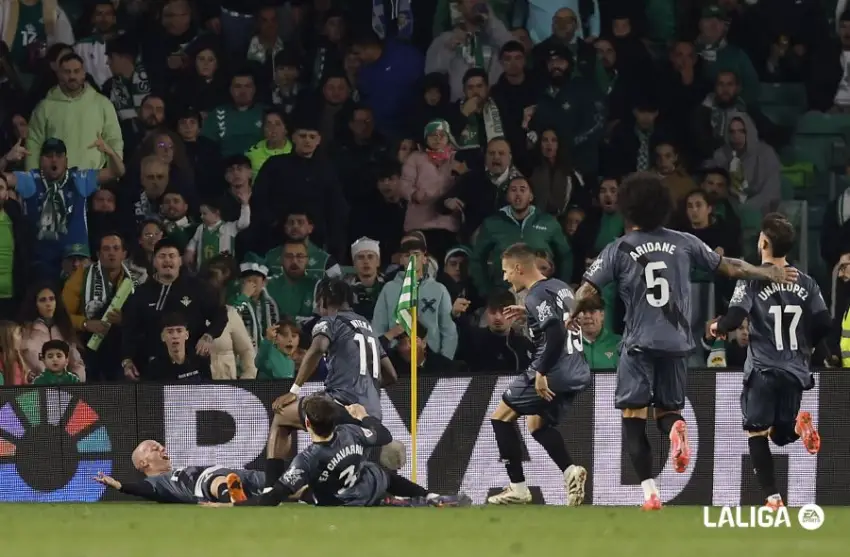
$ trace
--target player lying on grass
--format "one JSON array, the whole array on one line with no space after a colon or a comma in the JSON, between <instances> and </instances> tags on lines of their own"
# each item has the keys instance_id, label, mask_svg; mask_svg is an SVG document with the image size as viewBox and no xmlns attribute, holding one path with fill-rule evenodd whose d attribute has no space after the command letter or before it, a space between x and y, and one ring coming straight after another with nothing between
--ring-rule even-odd
<instances>
[{"instance_id":1,"label":"player lying on grass","mask_svg":"<svg viewBox=\"0 0 850 557\"><path fill-rule=\"evenodd\" d=\"M517 292L527 291L524 306L510 306L504 310L513 317L525 316L535 352L534 359L527 370L515 379L502 396L502 400L491 418L500 456L504 462L510 483L502 492L488 498L489 504L523 504L531 502L532 496L526 485L522 462L522 442L513 424L520 415L527 416L526 423L533 438L543 446L550 457L563 473L569 506L579 506L585 498L586 469L574 464L567 450L562 436L556 428L563 414L577 394L587 388L591 380L590 368L584 357L581 333L575 334L565 328L565 319L574 300L572 291L568 285L557 279L547 279L537 267L535 251L525 244L511 245L502 255L502 264L505 280L511 284Z\"/></svg>"},{"instance_id":2,"label":"player lying on grass","mask_svg":"<svg viewBox=\"0 0 850 557\"><path fill-rule=\"evenodd\" d=\"M297 400L300 389L313 373L322 357L326 357L328 373L324 382L326 395L339 403L334 407L337 423L357 423L344 409L345 405L360 404L377 420L381 420L381 411L379 390L382 379L385 386L396 381L396 373L367 319L352 311L350 306L352 297L350 286L340 279L323 279L316 288L317 310L322 317L313 328L311 345L305 355L291 390L274 401L272 408L275 413L270 427L265 470L265 487L272 487L288 468L286 460L292 458L292 431L305 429L303 403L305 399ZM402 445L401 455L382 456L381 460L402 461L404 450ZM401 443L394 443L389 449L397 448Z\"/></svg>"},{"instance_id":3,"label":"player lying on grass","mask_svg":"<svg viewBox=\"0 0 850 557\"><path fill-rule=\"evenodd\" d=\"M585 272L583 284L576 293L576 303L570 323L586 310L589 299L598 297L607 284L614 283L625 308L625 328L617 371L615 407L622 410L625 442L630 459L641 483L645 497L644 510L659 510L661 502L652 474L652 455L646 427L650 407L654 407L654 416L659 430L670 438L670 459L677 473L684 473L691 459L686 424L681 414L685 404L689 354L695 349L689 318L691 314L691 269L695 268L737 279L757 279L781 283L793 283L798 274L794 268L758 267L741 260L723 257L693 235L668 229L664 227L673 206L669 190L654 173L640 172L628 176L618 188L618 205L626 223L626 234L608 245Z\"/></svg>"},{"instance_id":4,"label":"player lying on grass","mask_svg":"<svg viewBox=\"0 0 850 557\"><path fill-rule=\"evenodd\" d=\"M295 457L291 466L272 488L253 498L241 495L237 478L229 478L228 485L236 506L275 506L308 488L316 506L377 506L383 504L398 506L458 506L471 504L467 496L441 496L430 493L424 488L396 474L391 474L379 465L368 461L364 454L367 448L384 446L392 440L390 432L375 418L367 415L363 406L356 404L347 406L346 410L360 425L338 423L338 403L325 394L314 394L302 400L306 426L313 443ZM231 503L212 503L208 506L231 506Z\"/></svg>"},{"instance_id":5,"label":"player lying on grass","mask_svg":"<svg viewBox=\"0 0 850 557\"><path fill-rule=\"evenodd\" d=\"M202 502L231 502L231 494L228 488L228 476L233 483L237 482L241 484L241 490L250 494L258 494L262 492L265 478L262 472L216 466L191 466L177 469L173 469L169 456L164 446L154 440L146 440L139 444L133 452L131 457L134 467L146 476L143 481L132 483L123 483L100 472L94 480L120 492L160 503L172 503L195 504Z\"/></svg>"},{"instance_id":6,"label":"player lying on grass","mask_svg":"<svg viewBox=\"0 0 850 557\"><path fill-rule=\"evenodd\" d=\"M749 450L755 473L766 499L766 506L775 510L784 505L774 478L774 465L768 438L778 446L790 444L802 437L803 443L810 454L819 453L821 437L813 427L811 413L800 410L803 391L813 388L814 378L811 369L811 355L814 349L830 332L832 320L815 279L801 272L793 284L784 285L758 280L738 281L726 315L711 324L710 335L723 337L740 326L748 316L750 337L744 369L741 402L743 429L747 432ZM795 233L792 225L782 214L772 213L764 218L758 243L762 265L782 269L789 265L786 258L793 246Z\"/></svg>"}]
</instances>

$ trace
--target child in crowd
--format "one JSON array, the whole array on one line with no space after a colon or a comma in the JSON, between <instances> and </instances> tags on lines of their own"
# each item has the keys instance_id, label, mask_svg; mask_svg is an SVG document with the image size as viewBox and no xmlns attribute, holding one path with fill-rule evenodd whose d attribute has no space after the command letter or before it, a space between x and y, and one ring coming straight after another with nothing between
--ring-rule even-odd
<instances>
[{"instance_id":1,"label":"child in crowd","mask_svg":"<svg viewBox=\"0 0 850 557\"><path fill-rule=\"evenodd\" d=\"M295 321L288 317L284 317L276 326L270 327L266 334L266 338L261 341L255 362L258 370L258 379L272 380L290 378L294 377L296 368L304 357L304 350L299 347L301 331Z\"/></svg>"},{"instance_id":2,"label":"child in crowd","mask_svg":"<svg viewBox=\"0 0 850 557\"><path fill-rule=\"evenodd\" d=\"M44 365L44 369L42 373L35 378L33 382L34 385L47 385L70 384L80 383L79 378L68 370L68 365L70 349L69 344L62 340L54 339L46 342L42 345L41 354L41 360Z\"/></svg>"},{"instance_id":3,"label":"child in crowd","mask_svg":"<svg viewBox=\"0 0 850 557\"><path fill-rule=\"evenodd\" d=\"M222 253L234 253L234 239L239 232L246 229L250 226L250 207L249 203L251 194L250 190L240 190L237 195L241 204L240 218L235 222L226 222L221 219L221 204L217 201L208 200L202 203L200 209L202 224L196 230L186 249L184 256L184 264L199 271L203 263Z\"/></svg>"}]
</instances>

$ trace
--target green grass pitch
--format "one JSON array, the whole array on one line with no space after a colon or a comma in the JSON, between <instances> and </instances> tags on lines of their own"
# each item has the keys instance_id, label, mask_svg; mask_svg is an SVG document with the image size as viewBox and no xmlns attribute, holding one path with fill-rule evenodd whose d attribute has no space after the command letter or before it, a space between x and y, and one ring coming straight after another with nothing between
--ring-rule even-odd
<instances>
[{"instance_id":1,"label":"green grass pitch","mask_svg":"<svg viewBox=\"0 0 850 557\"><path fill-rule=\"evenodd\" d=\"M462 509L402 508L346 509L288 505L276 508L225 509L147 504L102 503L98 504L0 504L0 555L19 557L148 557L152 555L174 557L342 556L347 557L500 557L621 556L640 555L682 557L750 557L792 555L823 557L850 555L850 508L826 506L824 525L814 532L801 529L796 522L796 509L789 510L793 527L773 529L705 529L702 507L668 507L657 513L644 513L635 508L583 507L478 507Z\"/></svg>"}]
</instances>

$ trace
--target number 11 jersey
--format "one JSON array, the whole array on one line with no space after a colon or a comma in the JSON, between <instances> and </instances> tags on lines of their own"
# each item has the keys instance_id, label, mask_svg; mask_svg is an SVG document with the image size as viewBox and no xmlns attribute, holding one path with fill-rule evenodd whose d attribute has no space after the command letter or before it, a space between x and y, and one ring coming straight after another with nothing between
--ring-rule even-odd
<instances>
[{"instance_id":1,"label":"number 11 jersey","mask_svg":"<svg viewBox=\"0 0 850 557\"><path fill-rule=\"evenodd\" d=\"M798 280L792 284L782 284L757 280L738 280L730 302L730 309L739 307L748 313L750 338L744 372L745 382L753 370L779 370L792 374L801 384L804 389L812 387L811 356L814 348L810 336L811 326L810 321L811 317L827 310L818 284L809 276L799 271Z\"/></svg>"},{"instance_id":2,"label":"number 11 jersey","mask_svg":"<svg viewBox=\"0 0 850 557\"><path fill-rule=\"evenodd\" d=\"M312 337L325 336L330 342L326 357L328 372L324 383L327 394L342 404L362 404L370 416L382 419L379 389L380 385L381 366L380 360L387 355L367 319L352 311L343 311L334 315L324 317L317 322L312 331Z\"/></svg>"},{"instance_id":3,"label":"number 11 jersey","mask_svg":"<svg viewBox=\"0 0 850 557\"><path fill-rule=\"evenodd\" d=\"M648 232L638 230L630 232L606 246L598 257L587 269L583 279L600 290L610 282L616 282L618 293L625 306L625 330L623 338L624 348L628 350L635 348L661 356L682 357L688 355L695 347L690 327L691 305L691 285L690 276L692 268L714 273L720 264L721 256L692 234L662 228Z\"/></svg>"}]
</instances>

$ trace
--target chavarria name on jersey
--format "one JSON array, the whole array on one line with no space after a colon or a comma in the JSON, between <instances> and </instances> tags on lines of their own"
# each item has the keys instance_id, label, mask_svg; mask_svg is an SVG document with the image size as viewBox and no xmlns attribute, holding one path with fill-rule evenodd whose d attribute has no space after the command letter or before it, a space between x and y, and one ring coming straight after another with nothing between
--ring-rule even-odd
<instances>
[{"instance_id":1,"label":"chavarria name on jersey","mask_svg":"<svg viewBox=\"0 0 850 557\"><path fill-rule=\"evenodd\" d=\"M360 444L353 444L345 447L340 451L334 455L323 471L321 473L318 480L320 482L326 482L331 474L344 459L353 455L363 456L364 452L364 447Z\"/></svg>"}]
</instances>

